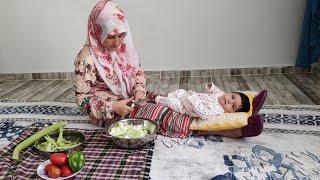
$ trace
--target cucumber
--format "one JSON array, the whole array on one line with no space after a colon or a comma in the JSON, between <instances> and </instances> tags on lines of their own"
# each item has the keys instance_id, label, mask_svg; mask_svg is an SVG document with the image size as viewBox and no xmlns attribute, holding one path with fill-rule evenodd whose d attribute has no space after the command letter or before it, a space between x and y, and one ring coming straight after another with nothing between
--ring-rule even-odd
<instances>
[{"instance_id":1,"label":"cucumber","mask_svg":"<svg viewBox=\"0 0 320 180\"><path fill-rule=\"evenodd\" d=\"M55 124L54 124L43 129L37 132L31 136L26 139L15 147L15 148L12 155L12 159L17 160L19 160L19 156L20 152L31 145L36 141L42 137L53 132L57 131L61 128L65 127L66 125L66 123L64 122L59 122Z\"/></svg>"}]
</instances>

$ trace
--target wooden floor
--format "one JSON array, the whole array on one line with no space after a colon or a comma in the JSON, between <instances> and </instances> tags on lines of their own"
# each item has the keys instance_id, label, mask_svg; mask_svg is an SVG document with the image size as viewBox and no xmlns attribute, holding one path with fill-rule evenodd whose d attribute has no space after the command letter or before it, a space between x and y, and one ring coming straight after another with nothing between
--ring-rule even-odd
<instances>
[{"instance_id":1,"label":"wooden floor","mask_svg":"<svg viewBox=\"0 0 320 180\"><path fill-rule=\"evenodd\" d=\"M307 73L303 74L294 74L272 75L257 75L235 76L229 76L211 77L207 76L201 77L159 78L147 78L147 89L153 91L160 93L168 92L180 88L194 90L200 92L205 92L204 84L208 82L212 81L224 91L238 91L251 90L258 91L264 89L268 90L268 95L266 104L271 105L276 104L285 105L296 105L301 104L316 105L320 105L320 73ZM15 99L33 101L43 101L74 102L74 97L73 82L70 80L10 80L4 81L0 81L0 99Z\"/></svg>"}]
</instances>

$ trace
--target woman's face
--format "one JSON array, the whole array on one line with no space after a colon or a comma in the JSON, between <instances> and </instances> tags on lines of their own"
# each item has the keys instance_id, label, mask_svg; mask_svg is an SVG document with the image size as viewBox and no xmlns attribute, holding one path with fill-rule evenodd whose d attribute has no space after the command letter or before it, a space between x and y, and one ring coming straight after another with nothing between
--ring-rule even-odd
<instances>
[{"instance_id":1,"label":"woman's face","mask_svg":"<svg viewBox=\"0 0 320 180\"><path fill-rule=\"evenodd\" d=\"M109 51L116 51L120 46L123 42L124 38L125 38L126 34L125 32L121 33L118 33L114 35L108 35L103 42L103 44L102 44L104 48L105 48Z\"/></svg>"}]
</instances>

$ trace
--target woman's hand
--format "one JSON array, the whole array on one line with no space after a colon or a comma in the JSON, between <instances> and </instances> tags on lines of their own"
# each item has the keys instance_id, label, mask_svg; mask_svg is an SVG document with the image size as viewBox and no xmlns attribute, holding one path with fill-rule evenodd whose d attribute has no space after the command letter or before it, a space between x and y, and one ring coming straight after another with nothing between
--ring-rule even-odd
<instances>
[{"instance_id":1,"label":"woman's hand","mask_svg":"<svg viewBox=\"0 0 320 180\"><path fill-rule=\"evenodd\" d=\"M146 98L146 94L142 91L137 91L134 96L135 103L136 102L146 99L144 98Z\"/></svg>"},{"instance_id":2,"label":"woman's hand","mask_svg":"<svg viewBox=\"0 0 320 180\"><path fill-rule=\"evenodd\" d=\"M113 102L112 107L114 112L122 117L128 114L129 113L134 109L132 108L126 104L134 99L132 98L128 98L130 99L126 99Z\"/></svg>"}]
</instances>

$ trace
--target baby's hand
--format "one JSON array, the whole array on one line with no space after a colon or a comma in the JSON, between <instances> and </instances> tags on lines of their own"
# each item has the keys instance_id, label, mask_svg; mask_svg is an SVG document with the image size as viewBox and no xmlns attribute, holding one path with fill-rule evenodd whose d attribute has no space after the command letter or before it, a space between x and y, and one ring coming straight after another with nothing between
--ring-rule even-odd
<instances>
[{"instance_id":1,"label":"baby's hand","mask_svg":"<svg viewBox=\"0 0 320 180\"><path fill-rule=\"evenodd\" d=\"M213 82L211 82L206 84L206 88L208 91L212 90L213 87L214 89L215 85Z\"/></svg>"}]
</instances>

